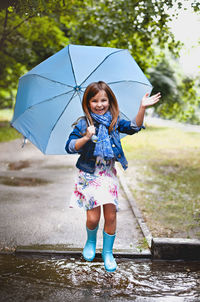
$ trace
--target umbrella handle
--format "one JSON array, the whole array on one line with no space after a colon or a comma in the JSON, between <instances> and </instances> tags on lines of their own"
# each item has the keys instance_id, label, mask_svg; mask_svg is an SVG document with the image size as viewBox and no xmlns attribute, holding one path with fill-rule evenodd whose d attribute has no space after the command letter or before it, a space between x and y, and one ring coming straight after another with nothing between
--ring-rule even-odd
<instances>
[{"instance_id":1,"label":"umbrella handle","mask_svg":"<svg viewBox=\"0 0 200 302\"><path fill-rule=\"evenodd\" d=\"M91 140L95 143L99 142L98 141L98 137L95 135L94 134L91 138Z\"/></svg>"},{"instance_id":2,"label":"umbrella handle","mask_svg":"<svg viewBox=\"0 0 200 302\"><path fill-rule=\"evenodd\" d=\"M98 140L98 137L95 135L94 134L91 138L91 139L95 144ZM85 116L89 126L90 124L91 126L89 119L88 120L87 116Z\"/></svg>"}]
</instances>

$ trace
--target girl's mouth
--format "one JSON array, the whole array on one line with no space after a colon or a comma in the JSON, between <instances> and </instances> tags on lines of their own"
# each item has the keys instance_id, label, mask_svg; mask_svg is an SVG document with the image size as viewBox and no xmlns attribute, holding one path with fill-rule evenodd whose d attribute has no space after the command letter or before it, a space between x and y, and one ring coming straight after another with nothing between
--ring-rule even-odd
<instances>
[{"instance_id":1,"label":"girl's mouth","mask_svg":"<svg viewBox=\"0 0 200 302\"><path fill-rule=\"evenodd\" d=\"M103 109L96 109L97 112L103 112L104 111L104 107Z\"/></svg>"}]
</instances>

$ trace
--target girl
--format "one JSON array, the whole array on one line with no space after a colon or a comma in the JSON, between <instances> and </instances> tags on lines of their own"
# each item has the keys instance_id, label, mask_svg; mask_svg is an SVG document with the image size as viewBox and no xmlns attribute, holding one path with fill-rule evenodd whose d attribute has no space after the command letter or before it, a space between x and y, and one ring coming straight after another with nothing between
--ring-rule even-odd
<instances>
[{"instance_id":1,"label":"girl","mask_svg":"<svg viewBox=\"0 0 200 302\"><path fill-rule=\"evenodd\" d=\"M140 107L136 117L133 121L127 121L119 118L119 110L116 98L112 90L106 83L99 81L90 84L85 91L82 102L82 106L86 117L80 118L77 122L66 144L66 151L69 153L77 153L81 154L75 166L79 169L78 179L75 183L75 188L70 202L71 206L76 204L80 207L84 207L87 212L86 231L87 229L87 240L83 252L83 256L87 261L91 261L95 258L96 244L96 238L101 211L101 205L103 205L103 211L105 220L103 234L103 245L102 256L105 268L109 272L116 271L117 265L112 252L115 237L116 227L116 212L118 209L118 181L115 168L115 161L119 161L124 169L128 168L128 164L122 149L120 141L119 132L131 135L141 130L143 122L146 107L150 106L158 102L161 96L159 93L148 98L148 93L142 98ZM88 119L90 124L88 125Z\"/></svg>"}]
</instances>

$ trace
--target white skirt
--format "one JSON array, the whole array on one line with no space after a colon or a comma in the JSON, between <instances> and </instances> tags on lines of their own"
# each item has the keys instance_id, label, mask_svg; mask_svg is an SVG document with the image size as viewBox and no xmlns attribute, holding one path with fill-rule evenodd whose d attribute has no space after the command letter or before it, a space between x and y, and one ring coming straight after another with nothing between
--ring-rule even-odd
<instances>
[{"instance_id":1,"label":"white skirt","mask_svg":"<svg viewBox=\"0 0 200 302\"><path fill-rule=\"evenodd\" d=\"M114 159L107 161L97 156L94 173L92 174L79 170L78 175L76 176L74 189L70 201L70 207L76 207L83 208L86 210L92 209L99 206L106 204L115 204L117 212L118 210L118 195L119 183L115 167L115 161Z\"/></svg>"}]
</instances>

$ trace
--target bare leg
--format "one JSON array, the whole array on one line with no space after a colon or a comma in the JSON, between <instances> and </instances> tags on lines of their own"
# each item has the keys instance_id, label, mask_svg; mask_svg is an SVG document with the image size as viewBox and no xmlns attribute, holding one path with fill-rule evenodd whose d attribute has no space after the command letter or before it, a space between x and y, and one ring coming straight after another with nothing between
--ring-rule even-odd
<instances>
[{"instance_id":1,"label":"bare leg","mask_svg":"<svg viewBox=\"0 0 200 302\"><path fill-rule=\"evenodd\" d=\"M100 206L95 208L94 209L88 210L87 211L87 220L86 225L88 229L92 230L96 228L99 222L101 213L101 208Z\"/></svg>"},{"instance_id":2,"label":"bare leg","mask_svg":"<svg viewBox=\"0 0 200 302\"><path fill-rule=\"evenodd\" d=\"M115 234L116 228L116 208L114 204L105 204L103 207L104 213L104 217L105 221L104 226L104 231L108 234L112 235Z\"/></svg>"}]
</instances>

